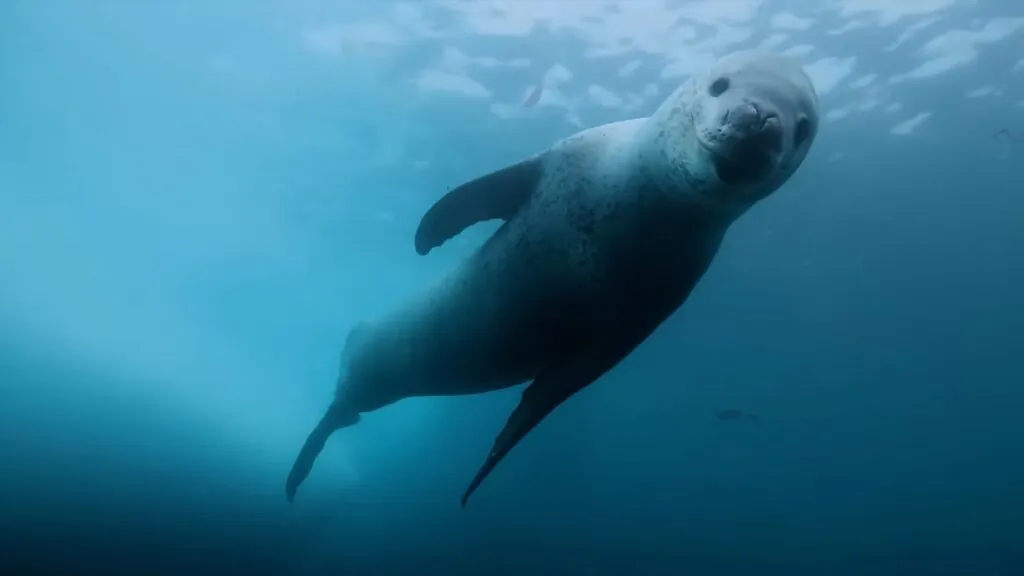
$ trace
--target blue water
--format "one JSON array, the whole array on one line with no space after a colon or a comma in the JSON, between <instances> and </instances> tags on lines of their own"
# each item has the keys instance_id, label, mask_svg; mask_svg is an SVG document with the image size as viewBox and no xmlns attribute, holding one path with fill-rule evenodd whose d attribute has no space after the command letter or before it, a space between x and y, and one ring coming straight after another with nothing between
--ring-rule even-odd
<instances>
[{"instance_id":1,"label":"blue water","mask_svg":"<svg viewBox=\"0 0 1024 576\"><path fill-rule=\"evenodd\" d=\"M12 0L0 4L0 574L693 575L1024 575L1024 368L1024 228L1024 145L992 134L1003 127L1024 138L1024 8L1011 1L801 2L436 2L215 2ZM736 49L762 45L804 58L828 115L810 157L790 183L739 220L691 300L620 366L560 408L513 451L463 510L457 503L521 392L408 400L366 416L361 424L335 435L293 507L284 500L283 481L301 443L331 397L344 337L355 323L390 309L447 271L495 228L482 224L427 257L416 256L411 239L420 216L447 188L531 154L586 126L648 114L689 68ZM758 420L719 420L723 408L755 414ZM521 104L539 81L545 88L535 108Z\"/></svg>"}]
</instances>

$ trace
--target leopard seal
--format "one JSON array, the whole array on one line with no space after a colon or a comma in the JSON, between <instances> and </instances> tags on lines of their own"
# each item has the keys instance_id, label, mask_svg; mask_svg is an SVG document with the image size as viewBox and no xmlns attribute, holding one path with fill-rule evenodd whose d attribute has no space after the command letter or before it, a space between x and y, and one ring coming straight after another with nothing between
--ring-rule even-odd
<instances>
[{"instance_id":1,"label":"leopard seal","mask_svg":"<svg viewBox=\"0 0 1024 576\"><path fill-rule=\"evenodd\" d=\"M530 382L462 498L462 506L509 451L558 406L620 363L683 303L709 267L731 223L786 182L802 163L818 133L818 98L811 80L795 60L778 54L751 51L734 53L717 61L708 73L685 81L649 116L583 130L540 153L451 189L424 214L415 234L415 249L423 256L476 222L503 219L499 229L435 285L389 315L355 326L347 337L333 401L305 441L287 478L286 497L291 502L332 432L359 422L360 416L408 397L476 394Z\"/></svg>"}]
</instances>

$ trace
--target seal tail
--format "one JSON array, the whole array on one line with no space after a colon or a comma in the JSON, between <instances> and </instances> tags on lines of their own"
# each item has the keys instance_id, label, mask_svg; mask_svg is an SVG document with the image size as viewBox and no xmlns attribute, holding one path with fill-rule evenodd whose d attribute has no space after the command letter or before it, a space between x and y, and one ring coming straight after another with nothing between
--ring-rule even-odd
<instances>
[{"instance_id":1,"label":"seal tail","mask_svg":"<svg viewBox=\"0 0 1024 576\"><path fill-rule=\"evenodd\" d=\"M360 414L344 403L336 399L328 408L323 417L307 437L291 469L286 482L285 492L287 500L292 503L299 485L307 478L317 458L323 449L330 435L337 430L356 424L360 419Z\"/></svg>"}]
</instances>

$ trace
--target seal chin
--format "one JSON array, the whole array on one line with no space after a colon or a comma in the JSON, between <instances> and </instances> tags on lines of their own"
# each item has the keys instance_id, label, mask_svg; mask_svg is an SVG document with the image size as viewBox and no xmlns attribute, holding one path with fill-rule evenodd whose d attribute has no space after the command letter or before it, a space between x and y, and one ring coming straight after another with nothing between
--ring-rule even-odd
<instances>
[{"instance_id":1,"label":"seal chin","mask_svg":"<svg viewBox=\"0 0 1024 576\"><path fill-rule=\"evenodd\" d=\"M745 144L724 152L720 150L710 152L717 177L723 183L728 185L752 183L765 179L776 167L776 156L772 151L753 144Z\"/></svg>"},{"instance_id":2,"label":"seal chin","mask_svg":"<svg viewBox=\"0 0 1024 576\"><path fill-rule=\"evenodd\" d=\"M708 154L719 180L728 185L752 183L765 179L777 167L781 157L780 140L774 129L751 131L737 135L734 132L731 136L718 141L700 139L701 144Z\"/></svg>"}]
</instances>

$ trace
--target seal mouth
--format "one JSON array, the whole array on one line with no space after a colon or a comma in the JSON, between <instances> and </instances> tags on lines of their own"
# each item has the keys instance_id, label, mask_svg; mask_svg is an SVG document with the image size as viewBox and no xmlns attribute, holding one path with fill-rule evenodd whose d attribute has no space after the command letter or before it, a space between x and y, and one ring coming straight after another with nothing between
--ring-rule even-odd
<instances>
[{"instance_id":1,"label":"seal mouth","mask_svg":"<svg viewBox=\"0 0 1024 576\"><path fill-rule=\"evenodd\" d=\"M755 182L765 178L775 167L775 155L769 150L754 143L744 143L731 149L727 154L717 150L710 150L714 167L719 180L728 185Z\"/></svg>"},{"instance_id":2,"label":"seal mouth","mask_svg":"<svg viewBox=\"0 0 1024 576\"><path fill-rule=\"evenodd\" d=\"M728 185L755 182L765 178L776 168L780 151L780 140L776 131L769 127L770 123L755 130L739 134L734 134L717 142L701 139L701 144L709 154L719 180Z\"/></svg>"}]
</instances>

